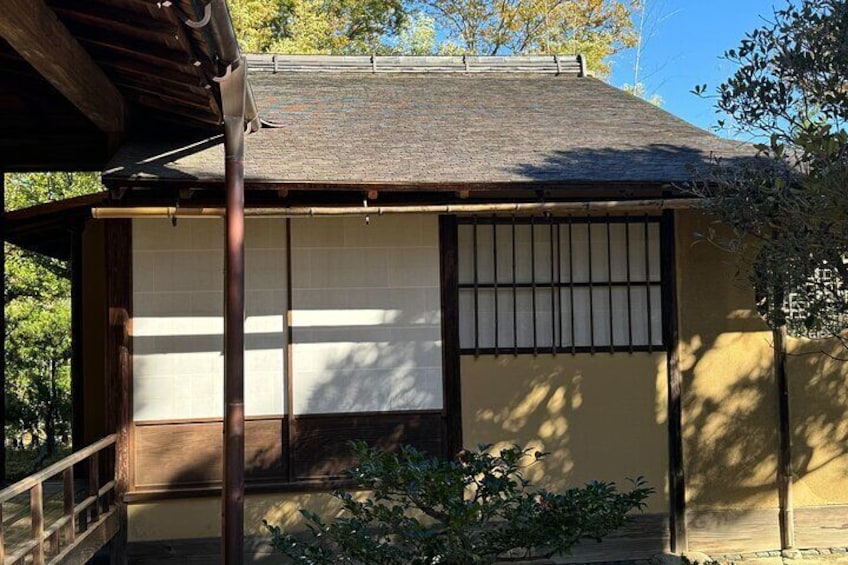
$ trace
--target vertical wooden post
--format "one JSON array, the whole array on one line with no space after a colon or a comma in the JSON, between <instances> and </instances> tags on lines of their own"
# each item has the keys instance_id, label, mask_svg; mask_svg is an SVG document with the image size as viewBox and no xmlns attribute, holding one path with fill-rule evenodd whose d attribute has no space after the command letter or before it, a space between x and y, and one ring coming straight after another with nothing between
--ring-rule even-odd
<instances>
[{"instance_id":1,"label":"vertical wooden post","mask_svg":"<svg viewBox=\"0 0 848 565\"><path fill-rule=\"evenodd\" d=\"M129 326L132 309L132 267L131 254L132 220L108 220L105 225L108 318L107 332L106 409L106 433L116 433L118 437L115 447L114 473L118 498L125 493L131 480L129 463L131 431L131 365L132 343ZM107 471L111 474L113 469L109 460Z\"/></svg>"},{"instance_id":2,"label":"vertical wooden post","mask_svg":"<svg viewBox=\"0 0 848 565\"><path fill-rule=\"evenodd\" d=\"M245 75L247 62L242 58L232 65L232 73L220 83L224 120L226 207L226 223L224 336L225 391L224 396L224 435L222 507L222 544L223 562L228 565L242 564L244 555L244 330L244 129L244 115L246 91Z\"/></svg>"},{"instance_id":3,"label":"vertical wooden post","mask_svg":"<svg viewBox=\"0 0 848 565\"><path fill-rule=\"evenodd\" d=\"M779 445L778 472L779 518L781 549L793 549L795 545L794 520L793 485L791 457L791 428L788 383L786 369L786 348L787 328L784 320L780 325L772 330L774 345L774 366L775 378L778 391ZM781 293L776 294L782 298Z\"/></svg>"},{"instance_id":4,"label":"vertical wooden post","mask_svg":"<svg viewBox=\"0 0 848 565\"><path fill-rule=\"evenodd\" d=\"M92 522L96 522L99 518L99 514L100 510L99 505L99 453L95 452L89 459L89 497L93 496L96 498L90 507L91 509L90 513Z\"/></svg>"},{"instance_id":5,"label":"vertical wooden post","mask_svg":"<svg viewBox=\"0 0 848 565\"><path fill-rule=\"evenodd\" d=\"M0 503L0 563L5 564L5 534L3 524L3 514L2 503Z\"/></svg>"},{"instance_id":6,"label":"vertical wooden post","mask_svg":"<svg viewBox=\"0 0 848 565\"><path fill-rule=\"evenodd\" d=\"M107 329L106 414L106 431L117 435L113 460L107 460L106 469L110 477L114 476L116 483L115 496L117 500L121 527L112 543L113 563L126 563L127 527L126 507L120 498L127 492L133 480L129 459L131 455L132 429L131 407L132 403L132 339L129 326L132 313L132 220L108 220L105 225L108 321ZM82 526L87 526L84 516Z\"/></svg>"},{"instance_id":7,"label":"vertical wooden post","mask_svg":"<svg viewBox=\"0 0 848 565\"><path fill-rule=\"evenodd\" d=\"M445 450L448 456L453 456L462 449L462 429L459 339L458 232L456 216L439 216L439 230L442 344L443 369L444 373L443 409L445 430Z\"/></svg>"},{"instance_id":8,"label":"vertical wooden post","mask_svg":"<svg viewBox=\"0 0 848 565\"><path fill-rule=\"evenodd\" d=\"M83 338L82 315L82 295L83 285L82 276L83 272L82 259L82 226L74 228L71 233L70 267L71 279L71 360L70 365L71 375L72 425L72 446L75 451L84 446L83 432L85 408L84 403L84 378L82 364L83 360L82 343Z\"/></svg>"},{"instance_id":9,"label":"vertical wooden post","mask_svg":"<svg viewBox=\"0 0 848 565\"><path fill-rule=\"evenodd\" d=\"M675 217L673 210L665 210L662 215L661 228L661 258L663 339L667 351L668 421L669 485L670 508L669 512L670 548L673 553L681 553L688 550L682 431L682 378L679 355L679 325L678 320Z\"/></svg>"},{"instance_id":10,"label":"vertical wooden post","mask_svg":"<svg viewBox=\"0 0 848 565\"><path fill-rule=\"evenodd\" d=\"M6 291L5 262L5 237L6 233L5 204L5 174L0 169L0 204L2 208L0 212L0 242L4 248L0 254L0 295L2 295L3 308L0 317L0 339L2 339L2 354L0 354L0 485L6 485L6 454L5 450L6 430L6 367L5 363L6 331L5 301Z\"/></svg>"},{"instance_id":11,"label":"vertical wooden post","mask_svg":"<svg viewBox=\"0 0 848 565\"><path fill-rule=\"evenodd\" d=\"M76 534L74 508L74 480L73 465L64 471L63 476L63 515L69 519L68 525L65 530L65 540L68 545L73 544L76 538Z\"/></svg>"},{"instance_id":12,"label":"vertical wooden post","mask_svg":"<svg viewBox=\"0 0 848 565\"><path fill-rule=\"evenodd\" d=\"M43 531L44 522L43 511L43 496L42 483L38 482L30 491L31 529L31 537L38 542L33 551L33 565L44 565Z\"/></svg>"}]
</instances>

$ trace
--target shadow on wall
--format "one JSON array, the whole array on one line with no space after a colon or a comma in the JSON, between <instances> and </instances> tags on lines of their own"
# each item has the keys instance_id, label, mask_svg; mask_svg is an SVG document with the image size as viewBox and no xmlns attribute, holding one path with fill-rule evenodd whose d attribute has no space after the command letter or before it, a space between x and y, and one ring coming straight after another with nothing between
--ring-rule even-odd
<instances>
[{"instance_id":1,"label":"shadow on wall","mask_svg":"<svg viewBox=\"0 0 848 565\"><path fill-rule=\"evenodd\" d=\"M441 348L438 339L439 328L424 327L419 331L437 334L418 342L402 341L390 342L392 330L374 330L385 334L374 336L382 341L368 341L358 344L329 342L326 335L319 340L320 349L300 356L296 345L293 357L295 419L293 423L293 475L300 480L342 475L344 470L354 464L347 444L351 440L361 440L383 449L395 449L402 445L410 445L433 454L443 453L444 445L442 411ZM298 359L319 358L320 366L301 374L297 368ZM338 335L354 335L363 328L334 327L331 333ZM299 332L295 329L293 335L299 346L310 346L298 337ZM308 375L311 381L309 386L298 386ZM392 316L393 323L400 322L399 318Z\"/></svg>"},{"instance_id":2,"label":"shadow on wall","mask_svg":"<svg viewBox=\"0 0 848 565\"><path fill-rule=\"evenodd\" d=\"M438 325L413 327L401 318L392 316L390 326L402 326L401 331L413 332L413 339L399 339L392 335L397 331L395 327L365 329L354 326L335 326L326 329L292 330L295 343L293 357L295 414L314 414L406 410L438 410L442 408L441 356L440 329ZM359 337L363 340L357 343L355 337Z\"/></svg>"},{"instance_id":3,"label":"shadow on wall","mask_svg":"<svg viewBox=\"0 0 848 565\"><path fill-rule=\"evenodd\" d=\"M362 439L388 450L407 443L436 454L442 450L441 386L441 366L428 368L436 371L437 388L423 391L417 385L420 372L412 360L430 357L441 363L439 327L422 326L421 331L434 333L435 341L391 343L376 338L390 340L393 330L355 326L334 326L325 328L293 329L299 345L329 345L320 355L324 370L318 387L304 394L294 425L293 473L296 480L307 480L329 475L337 476L352 463L345 444L350 439ZM136 441L136 466L145 470L146 477L163 489L204 487L221 477L221 424L212 422L184 423L162 426L162 437L144 435L150 441ZM217 498L180 499L131 506L131 539L142 540L217 537L220 531L220 504ZM330 515L340 507L328 493L248 495L245 511L245 530L247 534L264 536L263 519L290 529L300 527L303 522L299 512L302 507ZM276 437L269 437L271 430L265 427L256 431L257 421L248 421L246 462L248 482L265 478L275 481L287 476L288 454L278 448L286 434L286 422L281 427L269 417L269 426L276 424ZM421 323L420 315L389 310L381 322L406 328ZM371 332L376 341L352 348L342 337ZM350 415L343 412L370 412L377 403L394 411L385 415ZM154 431L159 425L136 426L137 439L140 429ZM399 414L398 410L413 410L412 415ZM327 407L336 407L337 413L328 412ZM145 407L142 400L135 408Z\"/></svg>"},{"instance_id":4,"label":"shadow on wall","mask_svg":"<svg viewBox=\"0 0 848 565\"><path fill-rule=\"evenodd\" d=\"M695 505L744 508L749 505L775 504L776 498L778 395L772 369L770 334L761 331L753 335L722 335L708 342L696 339L685 348L686 354L695 357L685 368L688 376L684 403L688 496ZM848 388L844 374L848 366L820 354L789 357L788 376L790 383L792 460L794 478L801 481L811 474L823 471L832 479L848 480L848 469L843 458L848 454L848 423L844 420L848 406ZM734 379L726 379L711 358L726 355L731 363ZM813 347L791 340L795 352L811 351ZM743 354L755 340L759 341L758 351L761 355ZM823 496L819 504L839 502Z\"/></svg>"},{"instance_id":5,"label":"shadow on wall","mask_svg":"<svg viewBox=\"0 0 848 565\"><path fill-rule=\"evenodd\" d=\"M683 182L691 178L690 166L699 169L709 165L716 155L725 155L723 162L728 163L730 159L750 159L755 152L746 150L745 146L736 142L714 138L712 152L682 144L666 144L658 143L641 146L637 149L608 149L583 148L551 152L541 164L525 164L514 168L510 171L536 181L613 181L626 178L629 182ZM704 139L698 139L698 146L705 146ZM710 136L704 131L704 138Z\"/></svg>"},{"instance_id":6,"label":"shadow on wall","mask_svg":"<svg viewBox=\"0 0 848 565\"><path fill-rule=\"evenodd\" d=\"M683 416L688 498L694 507L735 509L777 507L776 476L778 449L778 397L773 371L772 334L753 309L753 292L744 275L739 273L735 257L703 242L697 244L694 234L716 227L713 221L694 211L678 213L679 300L681 323L681 367L683 371ZM841 422L848 404L848 389L845 382L848 366L832 362L823 355L790 356L787 368L791 391L793 466L796 481L812 472L810 461L820 460L815 450L828 450L834 459L847 453L846 430ZM830 478L846 480L845 466L829 469ZM790 352L802 346L800 340L789 340Z\"/></svg>"},{"instance_id":7,"label":"shadow on wall","mask_svg":"<svg viewBox=\"0 0 848 565\"><path fill-rule=\"evenodd\" d=\"M777 418L777 393L772 372L771 350L766 342L767 335L761 331L738 329L711 338L696 336L681 344L683 379L683 427L687 498L692 507L745 509L777 506L776 479L778 445Z\"/></svg>"},{"instance_id":8,"label":"shadow on wall","mask_svg":"<svg viewBox=\"0 0 848 565\"><path fill-rule=\"evenodd\" d=\"M628 480L643 476L656 491L648 500L645 514L637 514L622 528L598 544L586 541L578 546L571 558L579 561L614 561L626 556L630 559L648 559L668 548L668 525L666 402L665 352L577 354L463 357L461 365L464 444L493 443L496 449L513 443L550 453L542 461L526 469L525 475L537 487L555 491L578 486L592 480L615 481L621 491L629 488Z\"/></svg>"},{"instance_id":9,"label":"shadow on wall","mask_svg":"<svg viewBox=\"0 0 848 565\"><path fill-rule=\"evenodd\" d=\"M790 355L787 361L787 370L790 392L790 414L792 429L792 456L793 473L796 479L795 497L796 505L803 506L834 504L848 504L848 387L848 361L840 360L848 357L848 351L834 340L790 340L788 346Z\"/></svg>"},{"instance_id":10,"label":"shadow on wall","mask_svg":"<svg viewBox=\"0 0 848 565\"><path fill-rule=\"evenodd\" d=\"M650 511L665 512L665 475L667 467L665 424L666 390L663 353L599 354L480 357L465 356L462 360L463 419L464 442L466 446L482 443L494 443L496 448L514 443L534 447L549 454L544 461L527 469L528 478L547 488L564 488L592 480L615 480L624 488L627 478L645 476L657 491L650 501Z\"/></svg>"}]
</instances>

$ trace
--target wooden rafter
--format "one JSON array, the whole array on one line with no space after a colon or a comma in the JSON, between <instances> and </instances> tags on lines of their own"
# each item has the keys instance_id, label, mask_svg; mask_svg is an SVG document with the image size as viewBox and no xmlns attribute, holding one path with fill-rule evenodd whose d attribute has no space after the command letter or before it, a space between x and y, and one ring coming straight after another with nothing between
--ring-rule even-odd
<instances>
[{"instance_id":1,"label":"wooden rafter","mask_svg":"<svg viewBox=\"0 0 848 565\"><path fill-rule=\"evenodd\" d=\"M121 134L125 129L125 107L122 95L43 0L0 0L0 35L39 73L70 101L101 130L109 134Z\"/></svg>"}]
</instances>

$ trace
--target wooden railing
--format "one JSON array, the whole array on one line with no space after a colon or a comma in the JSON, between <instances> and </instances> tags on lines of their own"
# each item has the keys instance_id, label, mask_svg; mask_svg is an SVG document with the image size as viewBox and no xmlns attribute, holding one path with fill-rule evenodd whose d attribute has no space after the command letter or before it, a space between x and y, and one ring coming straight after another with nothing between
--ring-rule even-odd
<instances>
[{"instance_id":1,"label":"wooden railing","mask_svg":"<svg viewBox=\"0 0 848 565\"><path fill-rule=\"evenodd\" d=\"M114 449L108 449L116 444L117 435L112 434L78 451L56 463L21 480L0 491L0 565L13 565L25 562L30 555L32 565L57 564L73 549L78 537L90 528L104 520L114 512L116 499L115 495L114 460L106 460L105 455L110 453L114 458ZM20 539L8 539L2 518L3 504L9 503L29 491L29 508L31 527L28 535ZM62 508L58 517L45 526L44 486L47 481L61 474ZM85 498L79 502L75 501L76 484L73 467L86 462L88 471L87 489L83 483L81 490ZM101 485L101 469L109 469L111 477Z\"/></svg>"}]
</instances>

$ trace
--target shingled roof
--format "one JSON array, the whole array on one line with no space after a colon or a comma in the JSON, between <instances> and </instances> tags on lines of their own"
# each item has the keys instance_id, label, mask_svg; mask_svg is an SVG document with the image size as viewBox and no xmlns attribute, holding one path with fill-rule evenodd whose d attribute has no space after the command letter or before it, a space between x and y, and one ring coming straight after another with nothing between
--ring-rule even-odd
<instances>
[{"instance_id":1,"label":"shingled roof","mask_svg":"<svg viewBox=\"0 0 848 565\"><path fill-rule=\"evenodd\" d=\"M263 58L250 58L250 79L263 121L274 125L246 137L246 186L269 185L298 187L379 185L385 187L504 185L525 184L668 183L689 180L691 165L705 162L712 156L735 157L748 153L738 143L718 138L650 104L583 73L578 58L528 57L463 60L459 58L395 58L374 62L369 58ZM220 137L185 142L128 144L113 160L104 176L108 184L129 186L146 181L217 182L223 179L223 146Z\"/></svg>"}]
</instances>

